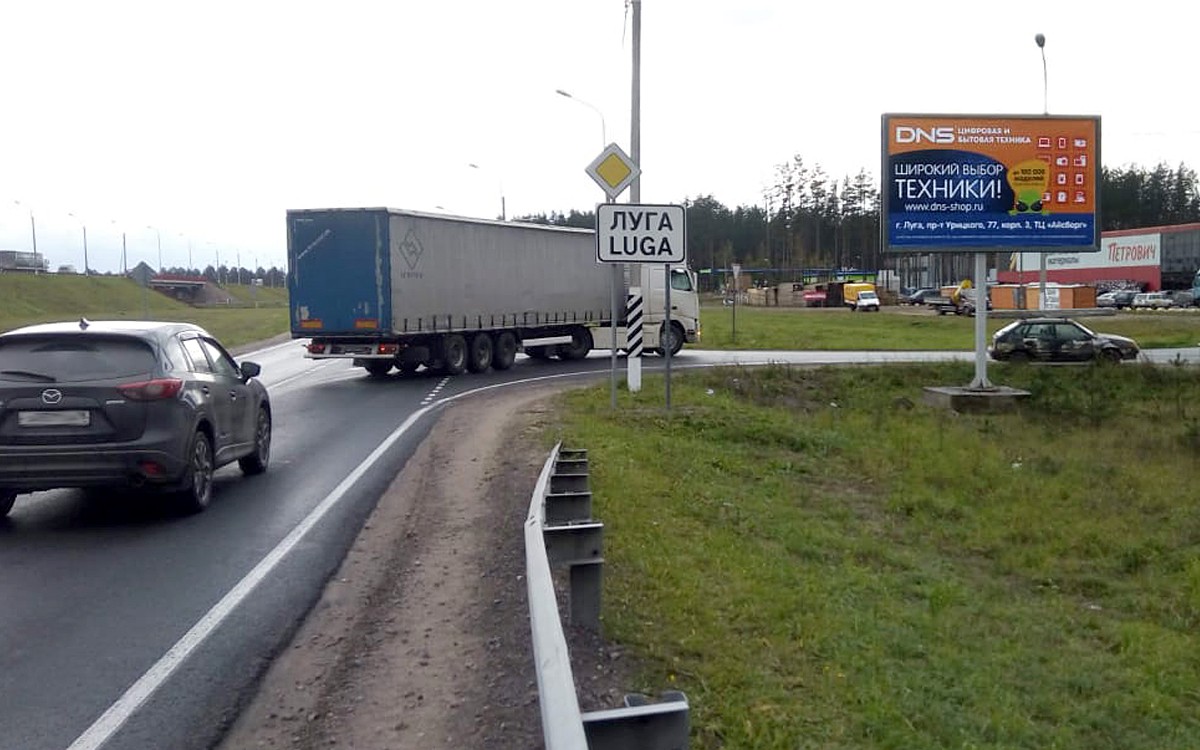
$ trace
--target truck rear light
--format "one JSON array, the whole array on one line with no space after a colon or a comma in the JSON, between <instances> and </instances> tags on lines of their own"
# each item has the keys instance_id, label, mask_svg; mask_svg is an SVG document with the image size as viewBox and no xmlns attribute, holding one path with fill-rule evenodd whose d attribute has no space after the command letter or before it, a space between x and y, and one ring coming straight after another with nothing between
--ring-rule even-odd
<instances>
[{"instance_id":1,"label":"truck rear light","mask_svg":"<svg viewBox=\"0 0 1200 750\"><path fill-rule=\"evenodd\" d=\"M323 342L314 342L309 343L308 348L309 353L314 354L323 354L326 350L326 344Z\"/></svg>"},{"instance_id":2,"label":"truck rear light","mask_svg":"<svg viewBox=\"0 0 1200 750\"><path fill-rule=\"evenodd\" d=\"M382 354L393 355L399 352L399 348L398 344L392 343L382 343L378 345L378 354L384 355Z\"/></svg>"},{"instance_id":3,"label":"truck rear light","mask_svg":"<svg viewBox=\"0 0 1200 750\"><path fill-rule=\"evenodd\" d=\"M124 384L117 388L125 398L134 401L148 401L169 399L175 397L182 391L183 381L177 378L161 378L157 379Z\"/></svg>"}]
</instances>

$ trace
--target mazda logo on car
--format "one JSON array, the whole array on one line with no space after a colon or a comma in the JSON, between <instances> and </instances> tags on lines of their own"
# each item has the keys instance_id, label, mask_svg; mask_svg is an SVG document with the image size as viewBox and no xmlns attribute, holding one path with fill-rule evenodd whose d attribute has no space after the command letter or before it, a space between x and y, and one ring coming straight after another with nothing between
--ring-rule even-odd
<instances>
[{"instance_id":1,"label":"mazda logo on car","mask_svg":"<svg viewBox=\"0 0 1200 750\"><path fill-rule=\"evenodd\" d=\"M44 390L41 394L41 400L48 405L55 405L60 403L63 396L62 392L57 389L51 388Z\"/></svg>"}]
</instances>

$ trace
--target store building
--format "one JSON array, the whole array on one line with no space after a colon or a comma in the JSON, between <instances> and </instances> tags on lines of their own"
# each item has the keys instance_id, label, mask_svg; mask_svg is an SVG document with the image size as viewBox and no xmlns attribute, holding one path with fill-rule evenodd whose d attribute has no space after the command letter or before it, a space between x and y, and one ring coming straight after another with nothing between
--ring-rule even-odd
<instances>
[{"instance_id":1,"label":"store building","mask_svg":"<svg viewBox=\"0 0 1200 750\"><path fill-rule=\"evenodd\" d=\"M1101 232L1100 252L1045 253L1046 279L1048 283L1092 285L1101 290L1120 288L1136 288L1147 291L1192 289L1200 280L1200 223ZM1042 254L1035 252L1012 253L1008 266L997 270L997 282L1004 284L1027 284L1040 282Z\"/></svg>"}]
</instances>

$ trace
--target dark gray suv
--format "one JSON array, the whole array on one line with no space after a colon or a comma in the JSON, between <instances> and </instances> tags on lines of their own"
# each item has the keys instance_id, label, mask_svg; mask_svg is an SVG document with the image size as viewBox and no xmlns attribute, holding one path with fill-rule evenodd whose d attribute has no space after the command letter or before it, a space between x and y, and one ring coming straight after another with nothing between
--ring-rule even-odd
<instances>
[{"instance_id":1,"label":"dark gray suv","mask_svg":"<svg viewBox=\"0 0 1200 750\"><path fill-rule=\"evenodd\" d=\"M261 367L252 361L239 364L206 330L188 323L123 321L81 321L35 325L0 334L0 519L11 510L17 494L54 488L127 487L158 489L176 496L186 511L203 511L211 499L214 470L235 460L247 475L265 472L269 461L272 419L267 389L257 380Z\"/></svg>"}]
</instances>

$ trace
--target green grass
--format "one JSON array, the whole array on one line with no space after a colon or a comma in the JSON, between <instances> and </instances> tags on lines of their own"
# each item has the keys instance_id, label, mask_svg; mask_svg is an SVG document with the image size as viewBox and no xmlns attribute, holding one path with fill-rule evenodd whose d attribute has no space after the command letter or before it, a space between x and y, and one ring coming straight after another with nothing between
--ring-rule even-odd
<instances>
[{"instance_id":1,"label":"green grass","mask_svg":"<svg viewBox=\"0 0 1200 750\"><path fill-rule=\"evenodd\" d=\"M699 348L761 350L971 350L974 346L974 318L951 315L940 316L926 308L892 308L880 313L855 313L841 309L768 308L738 305L735 324L733 306L705 305L701 311L702 338ZM1200 342L1200 314L1183 310L1077 318L1092 330L1132 337L1144 348L1193 346ZM1013 319L988 317L988 335Z\"/></svg>"},{"instance_id":2,"label":"green grass","mask_svg":"<svg viewBox=\"0 0 1200 750\"><path fill-rule=\"evenodd\" d=\"M554 438L590 451L596 516L606 523L605 635L630 646L648 665L640 689L653 694L670 686L686 691L692 706L693 748L1193 748L1200 730L1200 379L1184 367L999 368L1006 384L1031 390L1030 402L1017 414L961 416L922 405L921 386L968 383L969 364L849 368L722 369L672 379L673 411L664 414L662 380L651 378L638 396L622 393L619 411L611 411L606 386L565 395Z\"/></svg>"},{"instance_id":3,"label":"green grass","mask_svg":"<svg viewBox=\"0 0 1200 750\"><path fill-rule=\"evenodd\" d=\"M288 331L288 312L286 306L286 290L257 290L261 295L259 308L253 307L249 287L232 286L229 293L246 305L215 308L195 308L153 291L146 290L126 278L46 274L0 274L0 332L35 323L76 319L80 317L118 319L146 319L188 321L203 326L230 348L266 339Z\"/></svg>"}]
</instances>

